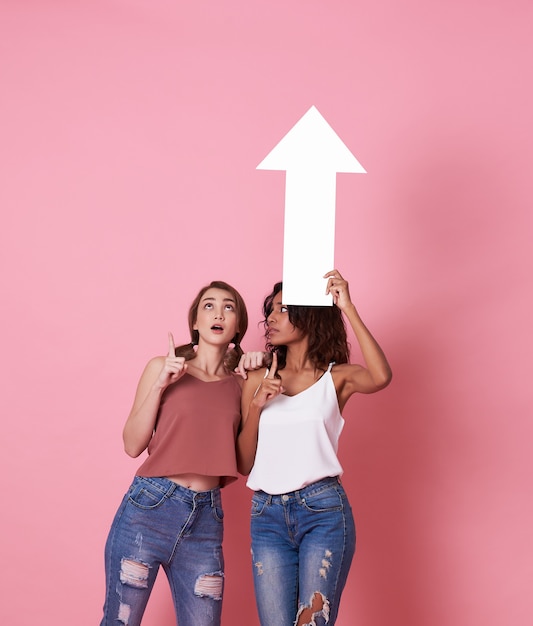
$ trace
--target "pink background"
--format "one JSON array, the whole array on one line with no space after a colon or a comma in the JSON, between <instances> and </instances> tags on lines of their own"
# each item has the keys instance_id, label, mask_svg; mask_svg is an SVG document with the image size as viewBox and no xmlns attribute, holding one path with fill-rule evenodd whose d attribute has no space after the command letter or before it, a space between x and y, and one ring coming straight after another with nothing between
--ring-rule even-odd
<instances>
[{"instance_id":1,"label":"pink background","mask_svg":"<svg viewBox=\"0 0 533 626\"><path fill-rule=\"evenodd\" d=\"M141 370L149 357L165 351L167 330L186 341L186 311L199 286L216 277L233 283L245 295L252 318L245 348L261 346L258 324L261 299L281 274L284 174L254 168L313 103L369 173L338 176L336 265L350 281L353 298L390 359L396 377L381 395L353 398L345 413L347 424L341 446L346 486L355 510L359 545L341 609L339 626L526 626L532 615L532 395L531 388L533 91L531 85L533 3L527 0L425 0L220 2L165 0L0 0L0 174L2 287L2 502L0 624L97 625L103 600L103 546L113 514L139 463L122 453L121 433ZM225 491L227 584L223 623L257 626L248 556L249 493L242 480ZM145 626L174 623L166 581L160 580L148 609Z\"/></svg>"}]
</instances>

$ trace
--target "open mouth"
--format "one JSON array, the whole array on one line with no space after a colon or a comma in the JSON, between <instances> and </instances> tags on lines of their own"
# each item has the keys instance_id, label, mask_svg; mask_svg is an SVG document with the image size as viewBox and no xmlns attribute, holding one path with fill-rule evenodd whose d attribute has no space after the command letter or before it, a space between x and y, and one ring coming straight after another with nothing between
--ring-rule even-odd
<instances>
[{"instance_id":1,"label":"open mouth","mask_svg":"<svg viewBox=\"0 0 533 626\"><path fill-rule=\"evenodd\" d=\"M219 325L213 325L210 329L216 332L223 332L223 327Z\"/></svg>"}]
</instances>

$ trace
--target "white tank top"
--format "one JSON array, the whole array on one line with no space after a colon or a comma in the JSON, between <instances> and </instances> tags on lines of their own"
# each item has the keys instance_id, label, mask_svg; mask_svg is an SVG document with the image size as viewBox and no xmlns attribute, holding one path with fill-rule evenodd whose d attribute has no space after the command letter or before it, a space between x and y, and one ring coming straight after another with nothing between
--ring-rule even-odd
<instances>
[{"instance_id":1,"label":"white tank top","mask_svg":"<svg viewBox=\"0 0 533 626\"><path fill-rule=\"evenodd\" d=\"M338 443L344 424L344 420L340 412L330 364L327 370L318 381L305 390L293 396L279 395L264 407L260 417L257 449L254 464L247 481L247 486L254 490L261 490L273 495L286 493L297 490L325 477L342 475L343 470L337 457Z\"/></svg>"}]
</instances>

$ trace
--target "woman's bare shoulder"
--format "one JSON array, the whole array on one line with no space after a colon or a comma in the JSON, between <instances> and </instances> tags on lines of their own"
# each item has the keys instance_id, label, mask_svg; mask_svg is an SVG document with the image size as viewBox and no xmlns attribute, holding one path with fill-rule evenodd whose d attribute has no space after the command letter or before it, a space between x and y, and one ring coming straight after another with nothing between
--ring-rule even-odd
<instances>
[{"instance_id":1,"label":"woman's bare shoulder","mask_svg":"<svg viewBox=\"0 0 533 626\"><path fill-rule=\"evenodd\" d=\"M250 384L259 384L265 377L267 370L265 367L259 369L247 372L247 377L246 382Z\"/></svg>"}]
</instances>

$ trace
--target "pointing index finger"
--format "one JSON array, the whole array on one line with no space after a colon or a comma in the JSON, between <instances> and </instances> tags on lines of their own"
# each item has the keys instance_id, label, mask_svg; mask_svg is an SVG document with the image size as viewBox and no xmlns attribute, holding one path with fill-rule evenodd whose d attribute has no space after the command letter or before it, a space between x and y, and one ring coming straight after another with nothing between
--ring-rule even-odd
<instances>
[{"instance_id":1,"label":"pointing index finger","mask_svg":"<svg viewBox=\"0 0 533 626\"><path fill-rule=\"evenodd\" d=\"M168 331L169 347L168 356L170 357L174 357L176 356L174 339L172 333Z\"/></svg>"},{"instance_id":2,"label":"pointing index finger","mask_svg":"<svg viewBox=\"0 0 533 626\"><path fill-rule=\"evenodd\" d=\"M277 353L273 351L272 356L272 363L267 377L273 379L276 377L278 363L277 362Z\"/></svg>"}]
</instances>

